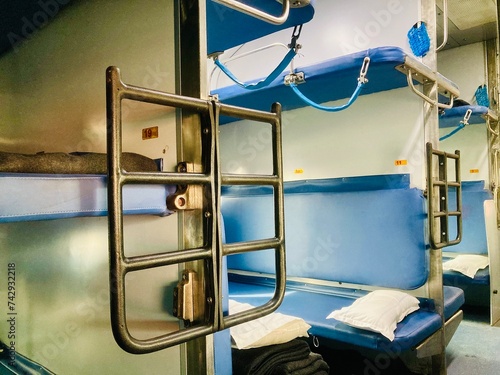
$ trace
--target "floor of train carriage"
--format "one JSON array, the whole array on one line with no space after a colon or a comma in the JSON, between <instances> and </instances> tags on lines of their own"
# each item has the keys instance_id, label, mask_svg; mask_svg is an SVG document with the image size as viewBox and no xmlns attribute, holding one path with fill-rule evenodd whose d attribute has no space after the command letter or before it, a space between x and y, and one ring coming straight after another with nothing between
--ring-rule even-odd
<instances>
[{"instance_id":1,"label":"floor of train carriage","mask_svg":"<svg viewBox=\"0 0 500 375\"><path fill-rule=\"evenodd\" d=\"M464 318L447 348L447 375L495 375L499 373L500 365L499 351L500 347L500 327L492 327L489 323L489 308L464 306ZM414 375L404 365L400 359L393 359L387 360L391 356L381 357L377 364L375 359L370 359L363 357L357 352L349 350L339 350L323 352L320 347L317 351L321 353L330 366L330 375Z\"/></svg>"}]
</instances>

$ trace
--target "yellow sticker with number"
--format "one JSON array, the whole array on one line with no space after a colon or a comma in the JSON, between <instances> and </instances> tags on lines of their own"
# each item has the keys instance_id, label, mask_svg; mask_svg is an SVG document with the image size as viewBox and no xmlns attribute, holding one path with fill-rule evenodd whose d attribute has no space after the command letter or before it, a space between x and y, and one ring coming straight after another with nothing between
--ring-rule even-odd
<instances>
[{"instance_id":1,"label":"yellow sticker with number","mask_svg":"<svg viewBox=\"0 0 500 375\"><path fill-rule=\"evenodd\" d=\"M395 166L406 166L407 164L407 160L395 160Z\"/></svg>"},{"instance_id":2,"label":"yellow sticker with number","mask_svg":"<svg viewBox=\"0 0 500 375\"><path fill-rule=\"evenodd\" d=\"M158 130L158 126L154 127L146 128L142 129L142 139L145 140L151 139L158 138L159 134Z\"/></svg>"}]
</instances>

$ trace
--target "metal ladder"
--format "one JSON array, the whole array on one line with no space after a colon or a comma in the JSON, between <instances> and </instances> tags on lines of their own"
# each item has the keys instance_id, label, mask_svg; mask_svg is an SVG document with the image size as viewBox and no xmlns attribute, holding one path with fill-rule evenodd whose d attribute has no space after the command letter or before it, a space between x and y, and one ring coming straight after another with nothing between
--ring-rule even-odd
<instances>
[{"instance_id":1,"label":"metal ladder","mask_svg":"<svg viewBox=\"0 0 500 375\"><path fill-rule=\"evenodd\" d=\"M153 352L189 341L271 313L280 305L284 297L286 280L284 234L284 207L282 157L281 108L279 104L274 104L270 112L259 111L222 104L215 99L206 100L176 95L134 86L122 83L119 68L109 67L106 74L108 178L108 193L111 325L115 339L121 348L128 352L138 354ZM202 160L204 171L200 173L189 172L189 163L180 163L178 172L128 172L122 168L122 122L121 103L123 99L151 103L175 108L199 114L202 128ZM175 209L203 209L204 225L202 247L136 256L126 256L124 247L123 204L122 188L126 184L148 184L177 185L183 188L168 201ZM204 317L197 319L190 304L194 304L197 297L193 290L195 276L187 270L183 273L177 289L177 304L174 308L176 315L187 323L183 329L146 339L139 339L131 335L127 326L125 276L131 272L184 263L193 261L203 261L207 272L204 282L206 286ZM222 307L222 261L224 256L238 253L274 249L275 253L276 284L274 296L265 304L237 314L225 316ZM220 206L221 196L221 185L263 185L272 186L274 190L274 211L275 233L273 238L227 244L222 243ZM222 115L272 124L273 171L271 175L236 175L222 174L219 167L218 118Z\"/></svg>"},{"instance_id":2,"label":"metal ladder","mask_svg":"<svg viewBox=\"0 0 500 375\"><path fill-rule=\"evenodd\" d=\"M447 153L433 148L430 142L426 144L427 150L427 176L428 214L430 233L430 242L433 249L440 249L444 247L457 244L461 241L462 235L462 204L460 164L460 153L458 150L453 153ZM450 217L456 217L457 232L455 239L450 239ZM453 160L455 164L454 166L455 176L454 180L448 181L448 160ZM455 210L450 210L449 188L455 189ZM439 176L434 176L432 167L434 159L437 159L438 165ZM435 221L439 221L439 234L434 224ZM439 201L439 207L436 207L436 201Z\"/></svg>"}]
</instances>

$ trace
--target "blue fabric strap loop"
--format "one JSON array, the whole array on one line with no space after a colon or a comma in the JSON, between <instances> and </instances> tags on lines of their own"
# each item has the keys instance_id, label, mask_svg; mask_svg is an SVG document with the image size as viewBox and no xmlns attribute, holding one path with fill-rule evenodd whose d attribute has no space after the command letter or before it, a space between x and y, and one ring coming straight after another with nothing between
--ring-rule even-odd
<instances>
[{"instance_id":1,"label":"blue fabric strap loop","mask_svg":"<svg viewBox=\"0 0 500 375\"><path fill-rule=\"evenodd\" d=\"M472 113L472 110L470 109L469 108L464 116L464 118L456 128L449 133L439 138L439 141L442 141L450 137L455 134L459 131L463 129L465 126L469 124L469 120Z\"/></svg>"},{"instance_id":2,"label":"blue fabric strap loop","mask_svg":"<svg viewBox=\"0 0 500 375\"><path fill-rule=\"evenodd\" d=\"M214 62L228 77L238 85L243 88L250 90L255 90L259 89L268 85L277 78L278 78L285 69L291 62L296 55L295 49L290 49L278 66L272 71L268 77L260 81L252 83L245 83L237 79L220 60L216 58Z\"/></svg>"},{"instance_id":3,"label":"blue fabric strap loop","mask_svg":"<svg viewBox=\"0 0 500 375\"><path fill-rule=\"evenodd\" d=\"M455 134L459 131L463 129L465 126L465 124L461 122L456 128L449 133L439 138L439 141L442 141L450 137Z\"/></svg>"},{"instance_id":4,"label":"blue fabric strap loop","mask_svg":"<svg viewBox=\"0 0 500 375\"><path fill-rule=\"evenodd\" d=\"M335 107L331 107L323 106L314 102L308 98L300 91L295 83L290 83L290 86L295 93L306 103L317 109L329 112L337 112L346 109L353 104L358 97L364 85L364 83L360 81L351 97L347 103L343 105Z\"/></svg>"},{"instance_id":5,"label":"blue fabric strap loop","mask_svg":"<svg viewBox=\"0 0 500 375\"><path fill-rule=\"evenodd\" d=\"M308 98L298 89L296 81L292 79L289 84L292 89L298 96L302 100L307 104L317 109L329 112L336 112L344 110L351 106L356 100L360 94L364 86L368 81L366 78L366 76L370 62L370 57L365 57L361 68L357 86L347 103L343 105L334 107L329 107L321 105L313 101Z\"/></svg>"}]
</instances>

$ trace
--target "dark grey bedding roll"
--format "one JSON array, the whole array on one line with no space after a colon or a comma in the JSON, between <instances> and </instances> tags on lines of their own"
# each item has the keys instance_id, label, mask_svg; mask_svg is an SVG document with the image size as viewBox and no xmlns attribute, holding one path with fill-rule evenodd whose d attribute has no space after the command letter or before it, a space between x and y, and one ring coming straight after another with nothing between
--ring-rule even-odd
<instances>
[{"instance_id":1,"label":"dark grey bedding roll","mask_svg":"<svg viewBox=\"0 0 500 375\"><path fill-rule=\"evenodd\" d=\"M0 152L0 172L21 173L62 174L107 174L107 165L106 154L102 153L88 153L84 152L66 153L48 153L24 154ZM159 170L154 160L139 154L133 153L123 153L122 158L123 166L126 171L133 172L152 172Z\"/></svg>"}]
</instances>

